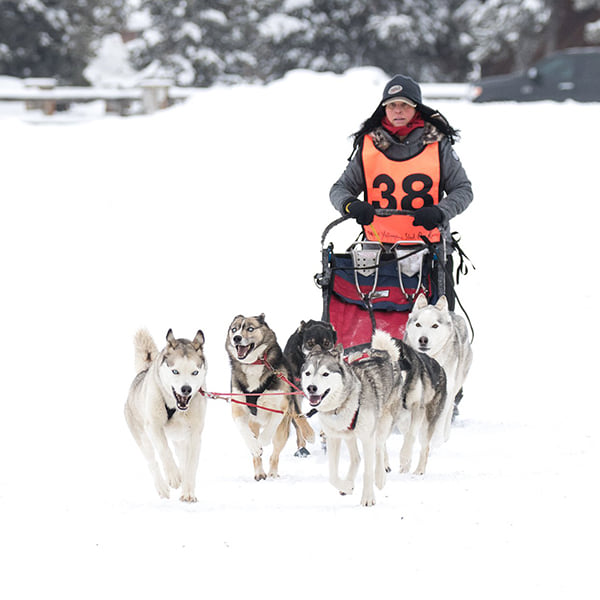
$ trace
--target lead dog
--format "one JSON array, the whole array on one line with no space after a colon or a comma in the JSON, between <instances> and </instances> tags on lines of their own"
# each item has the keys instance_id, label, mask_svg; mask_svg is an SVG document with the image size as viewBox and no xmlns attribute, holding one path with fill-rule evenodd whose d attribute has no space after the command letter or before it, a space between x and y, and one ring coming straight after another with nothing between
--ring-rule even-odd
<instances>
[{"instance_id":1,"label":"lead dog","mask_svg":"<svg viewBox=\"0 0 600 600\"><path fill-rule=\"evenodd\" d=\"M176 339L169 328L166 338L167 344L160 353L148 330L142 329L137 332L134 340L136 375L130 389L124 412L126 421L133 436L148 464L157 492L161 498L169 498L169 488L181 488L181 502L196 502L195 482L206 409L206 400L201 391L205 386L206 363L203 351L204 337L202 331L198 331L193 341L185 339ZM179 460L179 466L175 461L168 442L173 444ZM163 474L156 459L157 455L163 470Z\"/></svg>"},{"instance_id":2,"label":"lead dog","mask_svg":"<svg viewBox=\"0 0 600 600\"><path fill-rule=\"evenodd\" d=\"M435 438L445 442L449 439L454 406L454 401L460 393L472 363L473 356L468 334L466 320L454 312L449 311L446 296L441 296L435 305L429 305L425 296L421 293L416 300L407 322L404 339L411 347L432 357L438 361L445 371L447 379L448 399Z\"/></svg>"},{"instance_id":3,"label":"lead dog","mask_svg":"<svg viewBox=\"0 0 600 600\"><path fill-rule=\"evenodd\" d=\"M312 408L319 413L320 421L328 441L329 482L343 495L352 493L360 459L358 441L362 445L364 463L363 486L361 505L370 506L375 504L374 485L376 465L383 458L379 452L380 437L377 432L380 420L390 401L396 384L397 372L394 365L397 358L393 343L388 345L388 349L394 356L384 349L367 348L364 353L346 358L342 345L326 352L317 345L308 356L302 370L302 386ZM343 480L339 474L340 446L343 439L350 453L350 466L346 476ZM378 480L378 486L383 488L383 482Z\"/></svg>"},{"instance_id":4,"label":"lead dog","mask_svg":"<svg viewBox=\"0 0 600 600\"><path fill-rule=\"evenodd\" d=\"M294 417L306 440L315 436L304 417L298 414L291 393L293 388L284 380L290 377L289 370L275 334L265 321L264 314L252 317L236 316L229 327L225 346L229 356L231 365L231 384L232 400L241 400L247 404L232 403L232 417L253 458L255 481L266 479L262 459L263 447L273 442L273 450L271 455L268 476L274 478L278 477L279 456L288 439L290 422Z\"/></svg>"}]
</instances>

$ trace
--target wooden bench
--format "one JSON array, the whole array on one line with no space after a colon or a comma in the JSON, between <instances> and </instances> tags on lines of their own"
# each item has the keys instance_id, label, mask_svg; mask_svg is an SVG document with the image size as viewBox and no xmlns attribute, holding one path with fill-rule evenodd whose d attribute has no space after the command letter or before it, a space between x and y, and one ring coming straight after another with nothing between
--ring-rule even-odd
<instances>
[{"instance_id":1,"label":"wooden bench","mask_svg":"<svg viewBox=\"0 0 600 600\"><path fill-rule=\"evenodd\" d=\"M133 102L141 102L143 114L151 114L172 105L175 101L183 100L190 96L193 91L182 88L174 88L169 80L150 80L142 82L139 87L123 89L119 88L107 88L55 86L55 80L50 78L29 78L24 81L24 87L20 89L0 89L0 101L23 101L28 110L40 110L46 115L51 115L55 113L59 104L68 105L75 103L83 103L101 100L105 102L105 110L123 115L127 114Z\"/></svg>"}]
</instances>

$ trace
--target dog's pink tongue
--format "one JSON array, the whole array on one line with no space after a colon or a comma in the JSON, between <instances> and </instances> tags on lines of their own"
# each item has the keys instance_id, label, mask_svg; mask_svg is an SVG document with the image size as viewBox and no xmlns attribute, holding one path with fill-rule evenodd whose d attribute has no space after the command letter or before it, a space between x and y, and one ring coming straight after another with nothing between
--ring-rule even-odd
<instances>
[{"instance_id":1,"label":"dog's pink tongue","mask_svg":"<svg viewBox=\"0 0 600 600\"><path fill-rule=\"evenodd\" d=\"M250 350L250 346L243 346L239 345L235 348L237 349L238 358L240 359L244 359L248 354Z\"/></svg>"},{"instance_id":2,"label":"dog's pink tongue","mask_svg":"<svg viewBox=\"0 0 600 600\"><path fill-rule=\"evenodd\" d=\"M322 398L322 396L320 395L311 395L309 398L309 404L312 406L316 406L321 402Z\"/></svg>"}]
</instances>

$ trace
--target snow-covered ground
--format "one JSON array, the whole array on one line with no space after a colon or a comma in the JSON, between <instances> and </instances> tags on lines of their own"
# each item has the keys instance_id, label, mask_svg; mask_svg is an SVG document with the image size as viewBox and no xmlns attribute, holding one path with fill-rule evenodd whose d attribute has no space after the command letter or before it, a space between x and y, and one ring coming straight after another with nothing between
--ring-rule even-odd
<instances>
[{"instance_id":1,"label":"snow-covered ground","mask_svg":"<svg viewBox=\"0 0 600 600\"><path fill-rule=\"evenodd\" d=\"M6 598L162 598L170 596L269 598L345 597L354 598L593 598L597 594L595 542L598 535L598 391L593 382L597 359L597 262L599 105L566 103L472 105L465 101L432 101L463 134L457 150L473 182L477 199L453 224L475 266L457 290L475 326L474 364L451 440L433 452L424 478L392 473L374 508L359 507L359 495L340 497L327 481L327 460L316 444L309 459L294 459L291 439L283 453L278 481L254 482L251 461L221 399L210 403L198 475L197 504L158 500L143 460L126 427L121 411L133 373L133 335L141 325L149 328L160 346L169 327L180 337L192 337L199 327L206 333L210 391L228 391L229 366L224 347L225 331L235 314L264 314L283 345L302 319L320 318L321 297L311 278L320 268L320 234L336 216L327 196L350 151L349 135L378 103L385 77L374 69L360 69L341 76L298 71L268 86L217 87L200 92L192 101L149 117L106 117L65 125L51 118L28 124L14 108L0 119L3 211L0 238L2 261L1 360L3 375L0 488L1 597ZM357 225L346 223L335 230L332 238L340 252L356 237ZM390 442L397 466L398 435Z\"/></svg>"}]
</instances>

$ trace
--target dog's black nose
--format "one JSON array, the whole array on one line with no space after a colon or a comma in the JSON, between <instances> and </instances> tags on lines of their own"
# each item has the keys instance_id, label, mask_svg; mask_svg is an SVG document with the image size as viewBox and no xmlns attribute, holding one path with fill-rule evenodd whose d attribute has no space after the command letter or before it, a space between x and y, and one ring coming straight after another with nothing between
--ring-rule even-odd
<instances>
[{"instance_id":1,"label":"dog's black nose","mask_svg":"<svg viewBox=\"0 0 600 600\"><path fill-rule=\"evenodd\" d=\"M428 338L425 336L421 336L418 340L419 344L423 346L427 346L428 344Z\"/></svg>"},{"instance_id":2,"label":"dog's black nose","mask_svg":"<svg viewBox=\"0 0 600 600\"><path fill-rule=\"evenodd\" d=\"M192 390L191 386L187 385L183 385L181 389L182 395L188 396L191 395L192 391Z\"/></svg>"},{"instance_id":3,"label":"dog's black nose","mask_svg":"<svg viewBox=\"0 0 600 600\"><path fill-rule=\"evenodd\" d=\"M315 394L317 391L317 386L312 384L307 387L307 391L311 394Z\"/></svg>"},{"instance_id":4,"label":"dog's black nose","mask_svg":"<svg viewBox=\"0 0 600 600\"><path fill-rule=\"evenodd\" d=\"M242 339L240 335L237 335L233 337L233 341L235 344L239 344L242 340Z\"/></svg>"}]
</instances>

